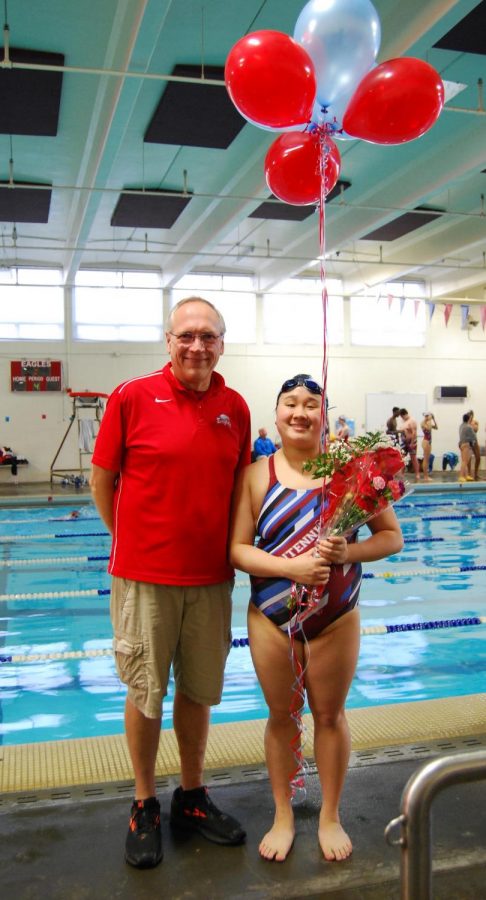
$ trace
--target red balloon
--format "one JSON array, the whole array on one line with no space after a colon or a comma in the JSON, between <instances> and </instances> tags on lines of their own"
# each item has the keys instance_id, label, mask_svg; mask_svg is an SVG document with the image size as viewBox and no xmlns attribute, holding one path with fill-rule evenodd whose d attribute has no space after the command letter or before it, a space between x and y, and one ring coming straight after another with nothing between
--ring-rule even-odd
<instances>
[{"instance_id":1,"label":"red balloon","mask_svg":"<svg viewBox=\"0 0 486 900\"><path fill-rule=\"evenodd\" d=\"M306 50L289 36L281 32L270 30L261 30L243 37L232 48L227 58L225 68L225 80L230 97L240 113L254 124L276 128L284 128L310 121L317 90L316 78L313 63Z\"/></svg>"},{"instance_id":2,"label":"red balloon","mask_svg":"<svg viewBox=\"0 0 486 900\"><path fill-rule=\"evenodd\" d=\"M358 86L350 101L343 118L343 128L349 135L379 144L398 144L418 138L431 128L440 114L444 101L444 87L441 77L431 65L419 59L403 57L386 61L368 72Z\"/></svg>"},{"instance_id":3,"label":"red balloon","mask_svg":"<svg viewBox=\"0 0 486 900\"><path fill-rule=\"evenodd\" d=\"M309 205L318 203L321 197L321 164L322 154L325 154L324 174L326 196L335 185L340 171L340 155L335 143L326 136L321 140L318 133L307 133L289 132L283 134L273 142L266 154L265 163L265 173L268 186L274 195L284 202L296 205Z\"/></svg>"}]
</instances>

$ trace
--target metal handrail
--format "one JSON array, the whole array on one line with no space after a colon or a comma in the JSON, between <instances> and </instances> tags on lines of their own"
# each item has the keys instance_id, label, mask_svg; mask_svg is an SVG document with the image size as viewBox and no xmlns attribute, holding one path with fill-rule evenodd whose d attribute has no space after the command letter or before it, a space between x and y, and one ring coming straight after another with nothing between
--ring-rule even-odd
<instances>
[{"instance_id":1,"label":"metal handrail","mask_svg":"<svg viewBox=\"0 0 486 900\"><path fill-rule=\"evenodd\" d=\"M441 757L425 764L410 777L402 793L400 816L390 821L385 829L385 837L389 844L402 846L400 867L401 875L401 900L432 900L431 831L430 811L433 799L442 790L450 785L478 780L486 777L486 751L482 750L468 753L459 753ZM402 832L398 839L392 839L392 830L399 826Z\"/></svg>"}]
</instances>

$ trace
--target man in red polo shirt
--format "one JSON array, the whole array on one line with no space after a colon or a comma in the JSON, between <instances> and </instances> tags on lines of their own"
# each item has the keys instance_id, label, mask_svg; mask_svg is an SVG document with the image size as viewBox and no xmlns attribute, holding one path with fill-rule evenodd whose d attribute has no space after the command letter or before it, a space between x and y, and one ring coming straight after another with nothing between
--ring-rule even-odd
<instances>
[{"instance_id":1,"label":"man in red polo shirt","mask_svg":"<svg viewBox=\"0 0 486 900\"><path fill-rule=\"evenodd\" d=\"M113 537L109 569L112 576L111 610L117 671L128 688L125 716L126 736L135 776L135 794L126 844L126 861L139 868L156 866L162 857L159 804L155 795L155 765L160 733L162 704L172 663L176 687L173 716L181 763L181 786L173 793L170 823L186 830L197 831L216 843L235 845L244 841L245 833L237 821L214 806L203 783L203 767L208 734L210 706L220 703L225 663L231 642L230 625L233 570L227 560L229 512L235 476L250 460L250 417L246 402L213 371L224 349L225 322L218 310L209 302L193 296L178 303L169 316L166 335L171 362L161 370L127 381L115 389L109 400L96 441L91 479L94 502Z\"/></svg>"}]
</instances>

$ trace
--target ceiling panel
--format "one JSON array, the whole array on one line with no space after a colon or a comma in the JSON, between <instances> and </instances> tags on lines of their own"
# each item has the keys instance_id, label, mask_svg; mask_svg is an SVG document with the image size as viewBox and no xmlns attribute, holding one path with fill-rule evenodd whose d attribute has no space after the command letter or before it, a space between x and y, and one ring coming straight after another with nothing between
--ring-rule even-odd
<instances>
[{"instance_id":1,"label":"ceiling panel","mask_svg":"<svg viewBox=\"0 0 486 900\"><path fill-rule=\"evenodd\" d=\"M432 222L442 215L442 211L428 211L423 208L418 208L417 210L401 215L366 235L363 236L362 240L390 241L394 241Z\"/></svg>"},{"instance_id":2,"label":"ceiling panel","mask_svg":"<svg viewBox=\"0 0 486 900\"><path fill-rule=\"evenodd\" d=\"M125 191L120 196L111 219L111 226L139 228L170 229L190 201L191 197L171 196L167 193L159 195L152 191L146 195L142 193L132 193Z\"/></svg>"},{"instance_id":3,"label":"ceiling panel","mask_svg":"<svg viewBox=\"0 0 486 900\"><path fill-rule=\"evenodd\" d=\"M434 46L439 49L451 50L457 53L474 53L482 55L486 55L486 43L484 38L486 33L486 0L482 0L478 5L460 20L445 34L436 42Z\"/></svg>"},{"instance_id":4,"label":"ceiling panel","mask_svg":"<svg viewBox=\"0 0 486 900\"><path fill-rule=\"evenodd\" d=\"M224 86L198 84L191 81L186 83L180 82L169 82L164 89L160 100L145 133L144 140L148 143L168 144L225 149L229 146L246 123L231 101ZM176 65L172 70L171 75L182 78L202 80L202 66ZM208 79L224 81L224 67L209 66L204 69L204 77Z\"/></svg>"},{"instance_id":5,"label":"ceiling panel","mask_svg":"<svg viewBox=\"0 0 486 900\"><path fill-rule=\"evenodd\" d=\"M49 215L51 196L50 186L32 186L24 185L13 188L6 182L0 183L0 222L8 222L14 225L18 223L48 223Z\"/></svg>"},{"instance_id":6,"label":"ceiling panel","mask_svg":"<svg viewBox=\"0 0 486 900\"><path fill-rule=\"evenodd\" d=\"M58 128L63 73L49 70L40 71L36 69L14 69L2 68L0 72L0 134L19 135L56 136ZM9 55L12 61L20 64L41 65L48 67L59 67L64 65L64 56L60 54L14 48L10 48Z\"/></svg>"},{"instance_id":7,"label":"ceiling panel","mask_svg":"<svg viewBox=\"0 0 486 900\"><path fill-rule=\"evenodd\" d=\"M70 282L79 266L97 265L159 268L167 287L190 270L245 272L263 289L294 274L313 272L319 251L318 218L314 209L271 202L264 175L264 156L277 134L245 122L229 101L223 82L224 60L236 40L253 30L273 28L291 34L303 0L268 1L201 0L83 0L49 0L42 4L16 0L7 8L13 66L0 70L0 182L11 187L0 188L2 263L58 264ZM418 0L376 0L383 36L378 60L415 55L432 63L443 77L466 86L446 105L438 121L423 138L396 146L378 145L358 140L339 140L342 161L339 184L325 206L325 241L330 267L353 291L360 284L395 278L423 278L432 297L436 292L484 296L486 269L482 263L486 237L484 199L486 191L486 119L479 80L483 77L486 2L437 3ZM38 54L33 73L14 66L26 52ZM44 210L22 212L30 198ZM57 71L41 68L49 58Z\"/></svg>"}]
</instances>

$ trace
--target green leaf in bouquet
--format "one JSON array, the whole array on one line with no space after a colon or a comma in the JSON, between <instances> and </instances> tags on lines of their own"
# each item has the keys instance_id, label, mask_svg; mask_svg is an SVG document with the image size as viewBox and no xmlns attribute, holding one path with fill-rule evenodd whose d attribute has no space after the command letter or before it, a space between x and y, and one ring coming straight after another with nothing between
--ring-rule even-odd
<instances>
[{"instance_id":1,"label":"green leaf in bouquet","mask_svg":"<svg viewBox=\"0 0 486 900\"><path fill-rule=\"evenodd\" d=\"M351 439L347 442L337 441L333 442L326 451L320 453L317 457L307 460L302 467L304 471L311 472L314 479L328 477L341 468L350 460L389 442L385 435L381 431L369 432Z\"/></svg>"}]
</instances>

